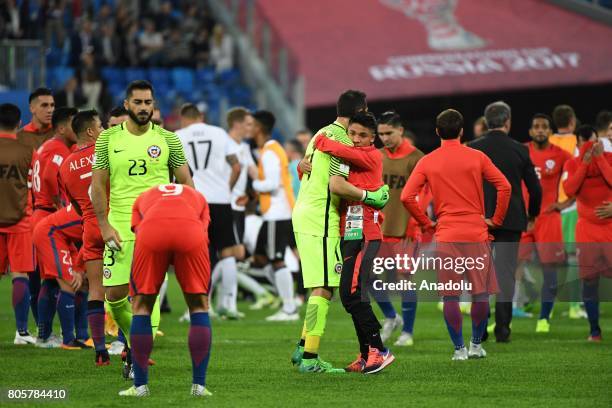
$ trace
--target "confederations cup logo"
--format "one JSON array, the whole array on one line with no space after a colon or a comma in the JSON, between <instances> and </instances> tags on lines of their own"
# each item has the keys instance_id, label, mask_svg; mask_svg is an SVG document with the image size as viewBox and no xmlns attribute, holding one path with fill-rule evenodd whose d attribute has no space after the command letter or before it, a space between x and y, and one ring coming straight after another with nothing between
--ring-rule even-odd
<instances>
[{"instance_id":1,"label":"confederations cup logo","mask_svg":"<svg viewBox=\"0 0 612 408\"><path fill-rule=\"evenodd\" d=\"M147 150L148 155L152 158L154 159L158 158L161 154L161 149L160 147L156 145L151 145Z\"/></svg>"},{"instance_id":2,"label":"confederations cup logo","mask_svg":"<svg viewBox=\"0 0 612 408\"><path fill-rule=\"evenodd\" d=\"M111 277L111 273L110 269L106 268L104 268L103 273L104 278L106 279L110 279Z\"/></svg>"}]
</instances>

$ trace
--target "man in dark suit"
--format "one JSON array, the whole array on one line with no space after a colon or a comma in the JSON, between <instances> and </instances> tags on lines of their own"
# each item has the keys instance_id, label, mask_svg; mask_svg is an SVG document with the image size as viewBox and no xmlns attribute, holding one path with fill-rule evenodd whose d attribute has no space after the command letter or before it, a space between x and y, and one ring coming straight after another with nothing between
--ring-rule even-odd
<instances>
[{"instance_id":1,"label":"man in dark suit","mask_svg":"<svg viewBox=\"0 0 612 408\"><path fill-rule=\"evenodd\" d=\"M510 324L512 317L512 302L514 294L515 280L519 243L522 231L532 229L535 217L539 214L542 193L540 184L526 146L514 140L508 135L511 125L511 109L506 103L499 101L487 106L485 110L485 121L489 130L480 138L470 143L469 146L485 153L506 177L512 186L512 192L509 207L502 226L491 231L494 238L494 262L500 291L497 296L495 315L495 334L497 342L508 342L510 338ZM484 188L486 217L492 217L496 204L496 189L486 182ZM529 194L529 207L527 216L522 191L521 181L524 181Z\"/></svg>"}]
</instances>

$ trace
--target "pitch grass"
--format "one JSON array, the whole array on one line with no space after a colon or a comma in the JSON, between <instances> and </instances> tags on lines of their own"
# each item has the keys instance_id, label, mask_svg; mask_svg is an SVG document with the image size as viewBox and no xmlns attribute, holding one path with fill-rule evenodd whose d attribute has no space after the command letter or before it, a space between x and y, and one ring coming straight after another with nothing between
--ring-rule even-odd
<instances>
[{"instance_id":1,"label":"pitch grass","mask_svg":"<svg viewBox=\"0 0 612 408\"><path fill-rule=\"evenodd\" d=\"M150 388L153 395L145 401L127 401L117 396L117 392L130 386L120 375L120 359L116 356L109 367L94 367L92 351L41 350L32 346L13 346L14 324L10 297L10 279L0 279L0 386L4 395L0 399L0 405L10 407L24 404L7 402L5 395L8 388L31 389L63 388L68 391L68 400L61 402L30 401L29 405L121 407L135 405L148 407L193 406L204 404L209 406L240 407L352 406L359 407L415 406L419 407L466 406L471 407L506 406L513 407L612 406L612 304L603 305L602 326L604 330L604 342L600 344L587 343L587 321L571 321L561 315L568 304L557 305L550 335L534 334L535 319L516 319L513 324L513 341L509 344L485 343L488 358L477 361L451 362L452 349L441 314L434 303L419 304L415 329L415 346L408 348L393 347L397 362L378 375L300 375L288 362L300 329L300 324L265 323L263 319L270 311L250 312L242 304L248 319L236 322L214 321L212 355L206 384L215 395L204 401L190 397L191 369L186 340L188 325L177 321L185 307L176 282L172 277L169 292L172 314L163 316L161 328L166 334L155 341L153 356L157 364L150 369ZM336 365L347 364L357 355L352 323L336 300L332 305L327 330L322 345L322 356ZM471 329L469 318L464 321L464 338Z\"/></svg>"}]
</instances>

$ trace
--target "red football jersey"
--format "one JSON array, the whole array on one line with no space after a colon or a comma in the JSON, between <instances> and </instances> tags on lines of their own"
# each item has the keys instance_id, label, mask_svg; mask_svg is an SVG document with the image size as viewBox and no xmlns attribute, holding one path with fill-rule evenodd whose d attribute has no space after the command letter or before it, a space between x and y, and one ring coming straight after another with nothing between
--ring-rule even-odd
<instances>
[{"instance_id":1,"label":"red football jersey","mask_svg":"<svg viewBox=\"0 0 612 408\"><path fill-rule=\"evenodd\" d=\"M55 204L53 200L53 196L62 196L63 191L61 190L58 179L58 175L59 169L65 159L70 153L70 148L59 139L52 138L41 145L37 152L37 158L33 165L33 176L32 188L34 199L34 207L51 208L55 208Z\"/></svg>"},{"instance_id":2,"label":"red football jersey","mask_svg":"<svg viewBox=\"0 0 612 408\"><path fill-rule=\"evenodd\" d=\"M543 150L540 150L535 147L533 142L528 143L529 154L534 166L535 171L539 178L542 190L542 200L541 207L543 212L551 205L558 201L559 191L559 184L562 176L565 163L572 158L570 154L556 145L551 144ZM528 194L526 194L526 188L523 189L525 202L528 203Z\"/></svg>"},{"instance_id":3,"label":"red football jersey","mask_svg":"<svg viewBox=\"0 0 612 408\"><path fill-rule=\"evenodd\" d=\"M95 144L90 144L75 151L66 158L60 169L60 178L68 196L77 203L81 211L83 220L86 221L91 218L95 218L95 214L90 196L90 189L92 177L92 166L95 160L94 155Z\"/></svg>"},{"instance_id":4,"label":"red football jersey","mask_svg":"<svg viewBox=\"0 0 612 408\"><path fill-rule=\"evenodd\" d=\"M189 186L178 184L168 184L154 187L146 191L139 196L133 205L132 218L132 230L136 231L137 227L149 221L153 223L163 219L179 219L203 223L204 230L207 231L210 220L209 212L209 208L204 196Z\"/></svg>"}]
</instances>

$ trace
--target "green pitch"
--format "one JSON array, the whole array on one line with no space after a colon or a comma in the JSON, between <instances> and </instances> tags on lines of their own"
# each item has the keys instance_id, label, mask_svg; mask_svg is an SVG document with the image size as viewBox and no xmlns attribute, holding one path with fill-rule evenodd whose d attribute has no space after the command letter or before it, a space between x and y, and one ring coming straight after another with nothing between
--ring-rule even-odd
<instances>
[{"instance_id":1,"label":"green pitch","mask_svg":"<svg viewBox=\"0 0 612 408\"><path fill-rule=\"evenodd\" d=\"M392 348L397 358L395 363L379 375L367 376L355 374L327 376L298 374L289 362L301 324L269 324L263 320L270 311L250 312L242 305L248 319L239 322L214 321L212 354L206 384L214 395L203 402L188 396L191 383L191 365L187 347L187 324L177 322L185 308L175 279L171 277L169 294L173 313L162 317L161 328L166 335L156 339L152 357L157 363L150 370L151 397L141 402L119 398L117 392L131 385L120 377L120 357L114 356L109 367L94 367L92 351L46 350L12 344L15 329L11 305L10 279L0 279L0 386L0 406L22 406L6 402L6 390L12 388L29 389L62 388L67 390L68 398L65 402L55 402L47 406L108 407L144 406L148 407L193 406L205 404L212 407L319 406L387 407L496 406L560 407L569 406L612 407L612 304L603 305L601 324L605 340L600 344L587 344L588 325L585 320L573 321L560 317L567 304L556 305L550 335L535 335L535 319L514 319L512 344L484 343L489 355L485 360L451 362L452 347L441 315L434 303L419 304L415 327L415 346L408 348ZM338 366L351 362L357 353L352 323L336 300L331 306L328 328L322 342L322 357ZM469 318L464 321L464 338L471 330ZM41 401L30 401L30 405L43 406ZM55 332L59 333L57 316Z\"/></svg>"}]
</instances>

